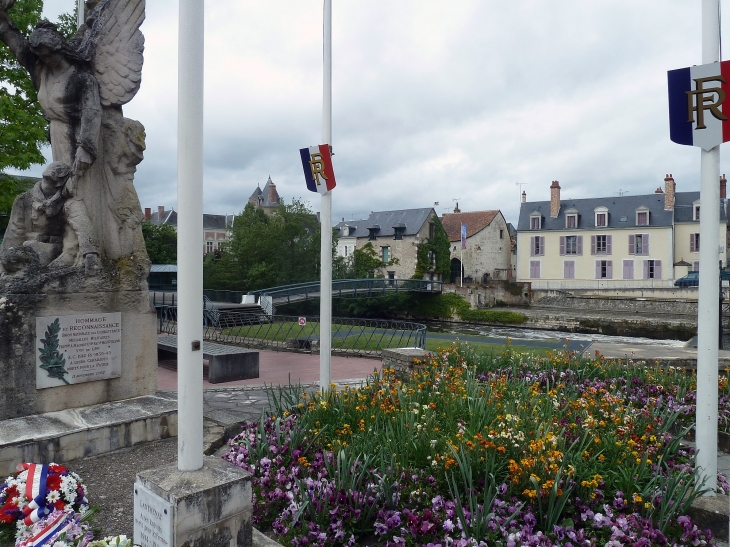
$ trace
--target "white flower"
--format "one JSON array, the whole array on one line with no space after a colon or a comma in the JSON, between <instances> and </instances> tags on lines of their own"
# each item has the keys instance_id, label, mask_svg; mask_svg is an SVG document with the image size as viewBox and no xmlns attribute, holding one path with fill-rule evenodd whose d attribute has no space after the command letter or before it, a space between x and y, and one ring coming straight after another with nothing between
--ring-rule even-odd
<instances>
[{"instance_id":1,"label":"white flower","mask_svg":"<svg viewBox=\"0 0 730 547\"><path fill-rule=\"evenodd\" d=\"M48 493L46 497L47 502L51 504L55 503L55 502L60 500L60 494L58 491L54 490Z\"/></svg>"}]
</instances>

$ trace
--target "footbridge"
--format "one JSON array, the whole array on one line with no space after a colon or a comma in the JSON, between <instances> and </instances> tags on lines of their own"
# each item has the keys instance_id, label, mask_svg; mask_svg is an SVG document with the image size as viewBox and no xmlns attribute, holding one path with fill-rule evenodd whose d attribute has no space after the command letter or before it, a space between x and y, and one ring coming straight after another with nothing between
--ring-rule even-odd
<instances>
[{"instance_id":1,"label":"footbridge","mask_svg":"<svg viewBox=\"0 0 730 547\"><path fill-rule=\"evenodd\" d=\"M442 294L443 282L432 280L373 278L332 280L332 298L377 298L400 292L412 292L428 294ZM268 288L249 292L244 298L244 302L269 301L274 305L279 305L306 301L312 299L319 299L321 290L319 281Z\"/></svg>"}]
</instances>

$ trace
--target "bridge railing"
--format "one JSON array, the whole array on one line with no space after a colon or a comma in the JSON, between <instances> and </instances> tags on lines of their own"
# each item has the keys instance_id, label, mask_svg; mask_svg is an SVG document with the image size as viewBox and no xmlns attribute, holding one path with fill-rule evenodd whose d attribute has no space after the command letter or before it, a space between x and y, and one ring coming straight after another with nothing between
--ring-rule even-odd
<instances>
[{"instance_id":1,"label":"bridge railing","mask_svg":"<svg viewBox=\"0 0 730 547\"><path fill-rule=\"evenodd\" d=\"M443 282L432 280L402 279L373 278L355 279L333 280L332 285L332 292L333 298L352 298L365 297L369 298L383 296L393 292L417 292L442 293ZM320 294L320 282L311 282L251 291L247 294L259 297L266 294L279 302L285 301L290 302L318 298Z\"/></svg>"},{"instance_id":2,"label":"bridge railing","mask_svg":"<svg viewBox=\"0 0 730 547\"><path fill-rule=\"evenodd\" d=\"M283 351L318 352L320 326L318 317L305 317L275 315L271 316L236 310L220 310L220 315L215 323L209 318L204 318L204 339L217 342L240 345L247 347ZM332 353L378 357L383 349L403 347L425 348L426 325L406 321L371 319L332 318ZM177 308L169 306L158 308L159 321L158 326L159 333L177 334Z\"/></svg>"}]
</instances>

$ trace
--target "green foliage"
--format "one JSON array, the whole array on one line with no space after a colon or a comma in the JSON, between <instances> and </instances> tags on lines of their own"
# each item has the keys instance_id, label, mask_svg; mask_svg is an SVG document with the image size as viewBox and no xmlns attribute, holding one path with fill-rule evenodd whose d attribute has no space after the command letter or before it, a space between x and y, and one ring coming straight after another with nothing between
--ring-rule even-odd
<instances>
[{"instance_id":1,"label":"green foliage","mask_svg":"<svg viewBox=\"0 0 730 547\"><path fill-rule=\"evenodd\" d=\"M44 338L41 340L43 347L39 348L41 364L40 367L48 372L49 377L61 380L68 385L70 383L63 377L68 373L65 369L65 358L63 354L58 351L59 343L58 334L60 331L60 323L57 317L47 328Z\"/></svg>"},{"instance_id":2,"label":"green foliage","mask_svg":"<svg viewBox=\"0 0 730 547\"><path fill-rule=\"evenodd\" d=\"M0 41L0 82L5 85L0 85L0 172L10 167L23 170L34 164L39 164L45 162L40 149L46 142L46 123L37 100L37 93L26 70L19 64L7 46ZM42 0L19 0L9 11L10 16L21 33L28 37L39 20L43 6Z\"/></svg>"},{"instance_id":3,"label":"green foliage","mask_svg":"<svg viewBox=\"0 0 730 547\"><path fill-rule=\"evenodd\" d=\"M274 215L267 215L260 209L248 203L242 213L235 218L230 241L219 256L208 257L204 264L204 287L231 290L253 290L270 287L318 280L320 259L320 226L312 212L301 202L296 200L291 204L282 204Z\"/></svg>"},{"instance_id":4,"label":"green foliage","mask_svg":"<svg viewBox=\"0 0 730 547\"><path fill-rule=\"evenodd\" d=\"M142 222L142 230L148 255L152 264L177 264L177 232L175 228L167 224L157 225L147 222Z\"/></svg>"},{"instance_id":5,"label":"green foliage","mask_svg":"<svg viewBox=\"0 0 730 547\"><path fill-rule=\"evenodd\" d=\"M13 203L17 195L28 190L33 186L35 179L27 177L16 177L0 173L0 233L3 233L7 227Z\"/></svg>"},{"instance_id":6,"label":"green foliage","mask_svg":"<svg viewBox=\"0 0 730 547\"><path fill-rule=\"evenodd\" d=\"M420 243L417 248L417 263L413 279L423 279L425 274L431 271L440 276L441 280L448 280L450 275L450 244L449 239L438 217L435 215L430 219L434 226L434 237L426 239ZM431 257L436 257L433 263Z\"/></svg>"}]
</instances>

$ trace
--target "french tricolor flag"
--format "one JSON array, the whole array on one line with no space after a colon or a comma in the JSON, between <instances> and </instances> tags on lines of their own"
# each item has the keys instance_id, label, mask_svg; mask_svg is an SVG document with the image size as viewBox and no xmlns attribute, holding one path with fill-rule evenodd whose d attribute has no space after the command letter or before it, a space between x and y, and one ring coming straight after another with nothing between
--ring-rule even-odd
<instances>
[{"instance_id":1,"label":"french tricolor flag","mask_svg":"<svg viewBox=\"0 0 730 547\"><path fill-rule=\"evenodd\" d=\"M307 187L310 191L324 194L333 189L336 185L330 152L330 148L328 144L321 145L300 149L300 154Z\"/></svg>"},{"instance_id":2,"label":"french tricolor flag","mask_svg":"<svg viewBox=\"0 0 730 547\"><path fill-rule=\"evenodd\" d=\"M730 99L730 61L701 65L668 71L668 87L670 130L670 139L675 143L699 147L709 150L722 143L730 140L730 106L726 107L726 100Z\"/></svg>"}]
</instances>

